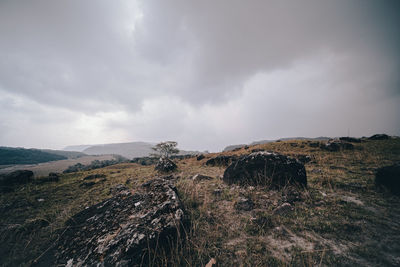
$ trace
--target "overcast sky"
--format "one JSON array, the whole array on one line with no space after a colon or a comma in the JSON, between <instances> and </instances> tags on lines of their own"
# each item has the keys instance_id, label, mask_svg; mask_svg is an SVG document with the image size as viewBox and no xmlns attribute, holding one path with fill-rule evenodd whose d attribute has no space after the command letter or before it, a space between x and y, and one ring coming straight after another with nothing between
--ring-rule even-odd
<instances>
[{"instance_id":1,"label":"overcast sky","mask_svg":"<svg viewBox=\"0 0 400 267\"><path fill-rule=\"evenodd\" d=\"M179 0L139 1L59 0L0 0L0 145L46 148L62 148L67 145L107 143L115 142L176 140L181 148L216 151L230 144L247 143L256 140L298 136L346 136L349 129L352 136L367 136L376 133L400 134L400 1L373 0L257 1L225 0L195 1Z\"/></svg>"}]
</instances>

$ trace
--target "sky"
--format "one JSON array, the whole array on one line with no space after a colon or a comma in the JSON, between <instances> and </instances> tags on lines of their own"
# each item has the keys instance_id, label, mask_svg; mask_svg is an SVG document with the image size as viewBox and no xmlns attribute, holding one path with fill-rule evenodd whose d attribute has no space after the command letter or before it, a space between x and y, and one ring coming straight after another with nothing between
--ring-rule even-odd
<instances>
[{"instance_id":1,"label":"sky","mask_svg":"<svg viewBox=\"0 0 400 267\"><path fill-rule=\"evenodd\" d=\"M367 136L377 133L400 135L400 1L394 0L328 0L276 1L206 0L198 1L176 0L59 0L0 0L0 146L12 146L60 149L68 145L111 143L137 141L157 142L174 139L183 149L218 151L231 144L249 143L258 140L300 136Z\"/></svg>"}]
</instances>

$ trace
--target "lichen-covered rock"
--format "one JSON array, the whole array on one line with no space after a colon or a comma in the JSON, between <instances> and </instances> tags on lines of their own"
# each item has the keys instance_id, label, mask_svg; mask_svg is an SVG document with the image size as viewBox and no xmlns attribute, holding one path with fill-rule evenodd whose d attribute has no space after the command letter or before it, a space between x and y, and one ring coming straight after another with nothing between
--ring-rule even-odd
<instances>
[{"instance_id":1,"label":"lichen-covered rock","mask_svg":"<svg viewBox=\"0 0 400 267\"><path fill-rule=\"evenodd\" d=\"M306 173L304 165L295 159L287 156L276 153L262 152L256 152L241 157L227 168L224 173L223 180L230 185L234 183L244 185L269 185L275 188L279 188L289 184L292 184L306 186L307 182Z\"/></svg>"},{"instance_id":2,"label":"lichen-covered rock","mask_svg":"<svg viewBox=\"0 0 400 267\"><path fill-rule=\"evenodd\" d=\"M375 182L376 186L383 186L387 188L393 193L399 195L400 195L400 163L396 163L396 164L390 166L386 166L378 169L376 173Z\"/></svg>"},{"instance_id":3,"label":"lichen-covered rock","mask_svg":"<svg viewBox=\"0 0 400 267\"><path fill-rule=\"evenodd\" d=\"M206 165L209 166L227 166L236 160L238 158L235 156L221 155L212 158L206 161Z\"/></svg>"},{"instance_id":4,"label":"lichen-covered rock","mask_svg":"<svg viewBox=\"0 0 400 267\"><path fill-rule=\"evenodd\" d=\"M160 172L166 172L175 171L173 170L177 169L177 165L171 160L167 158L160 158L160 159L157 163L155 167L155 171L156 170Z\"/></svg>"},{"instance_id":5,"label":"lichen-covered rock","mask_svg":"<svg viewBox=\"0 0 400 267\"><path fill-rule=\"evenodd\" d=\"M141 189L134 193L125 189L113 197L81 211L66 222L66 229L55 248L54 257L55 261L53 265L84 266L138 266L146 263L149 258L149 252L153 258L156 248L159 252L165 249L167 250L169 245L176 242L180 232L178 228L182 225L184 213L175 188L170 181L158 178L150 181L142 185Z\"/></svg>"}]
</instances>

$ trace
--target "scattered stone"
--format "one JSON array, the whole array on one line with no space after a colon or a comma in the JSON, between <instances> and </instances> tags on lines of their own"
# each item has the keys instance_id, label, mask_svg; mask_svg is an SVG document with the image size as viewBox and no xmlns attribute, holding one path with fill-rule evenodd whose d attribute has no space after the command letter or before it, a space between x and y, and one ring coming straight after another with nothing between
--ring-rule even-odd
<instances>
[{"instance_id":1,"label":"scattered stone","mask_svg":"<svg viewBox=\"0 0 400 267\"><path fill-rule=\"evenodd\" d=\"M286 188L285 187L282 198L283 202L287 202L291 204L292 204L295 202L302 201L302 196L298 189L294 187L290 186Z\"/></svg>"},{"instance_id":2,"label":"scattered stone","mask_svg":"<svg viewBox=\"0 0 400 267\"><path fill-rule=\"evenodd\" d=\"M301 163L305 164L311 161L312 157L311 159L311 156L303 154L298 154L294 156L296 157L294 158L297 158Z\"/></svg>"},{"instance_id":3,"label":"scattered stone","mask_svg":"<svg viewBox=\"0 0 400 267\"><path fill-rule=\"evenodd\" d=\"M197 174L193 176L192 179L193 181L198 182L202 181L203 180L211 180L215 178L208 176L200 174Z\"/></svg>"},{"instance_id":4,"label":"scattered stone","mask_svg":"<svg viewBox=\"0 0 400 267\"><path fill-rule=\"evenodd\" d=\"M94 175L89 175L82 179L85 180L92 180L98 178L104 178L107 176L103 174L92 174Z\"/></svg>"},{"instance_id":5,"label":"scattered stone","mask_svg":"<svg viewBox=\"0 0 400 267\"><path fill-rule=\"evenodd\" d=\"M390 139L390 136L389 136L385 134L376 134L368 138L370 140L386 140Z\"/></svg>"},{"instance_id":6,"label":"scattered stone","mask_svg":"<svg viewBox=\"0 0 400 267\"><path fill-rule=\"evenodd\" d=\"M154 169L160 172L168 172L173 171L177 169L177 165L171 160L163 157L164 158L160 158Z\"/></svg>"},{"instance_id":7,"label":"scattered stone","mask_svg":"<svg viewBox=\"0 0 400 267\"><path fill-rule=\"evenodd\" d=\"M209 166L227 166L233 162L237 159L237 157L233 155L232 156L224 155L219 155L221 156L217 156L206 161L206 165Z\"/></svg>"},{"instance_id":8,"label":"scattered stone","mask_svg":"<svg viewBox=\"0 0 400 267\"><path fill-rule=\"evenodd\" d=\"M122 192L123 191L129 190L129 188L121 184L117 184L117 185L111 188L110 187L109 193L113 195L115 195Z\"/></svg>"},{"instance_id":9,"label":"scattered stone","mask_svg":"<svg viewBox=\"0 0 400 267\"><path fill-rule=\"evenodd\" d=\"M88 208L80 212L67 221L65 232L60 238L55 247L48 255L47 260L52 258L56 259L50 265L55 266L59 265L76 266L134 266L155 264L149 261L149 248L153 255L156 248L158 253L168 250L171 243L176 243L181 232L178 228L183 223L184 215L183 209L175 188L172 183L163 179L155 179L146 183L134 194L129 191L123 191L115 196ZM46 257L41 257L45 261Z\"/></svg>"},{"instance_id":10,"label":"scattered stone","mask_svg":"<svg viewBox=\"0 0 400 267\"><path fill-rule=\"evenodd\" d=\"M265 149L257 148L256 149L252 149L251 151L252 153L256 152L260 152L265 151Z\"/></svg>"},{"instance_id":11,"label":"scattered stone","mask_svg":"<svg viewBox=\"0 0 400 267\"><path fill-rule=\"evenodd\" d=\"M39 202L44 202L46 200L42 198L40 198L36 200Z\"/></svg>"},{"instance_id":12,"label":"scattered stone","mask_svg":"<svg viewBox=\"0 0 400 267\"><path fill-rule=\"evenodd\" d=\"M283 215L289 213L293 208L291 204L286 202L279 206L275 209L274 208L273 214L276 215Z\"/></svg>"},{"instance_id":13,"label":"scattered stone","mask_svg":"<svg viewBox=\"0 0 400 267\"><path fill-rule=\"evenodd\" d=\"M242 197L237 200L234 205L235 209L240 210L249 211L253 209L254 207L254 203L251 199Z\"/></svg>"},{"instance_id":14,"label":"scattered stone","mask_svg":"<svg viewBox=\"0 0 400 267\"><path fill-rule=\"evenodd\" d=\"M390 166L386 166L378 169L376 173L375 182L376 186L382 186L387 188L393 193L397 195L400 195L400 162Z\"/></svg>"},{"instance_id":15,"label":"scattered stone","mask_svg":"<svg viewBox=\"0 0 400 267\"><path fill-rule=\"evenodd\" d=\"M241 157L227 168L224 173L223 180L230 185L234 183L242 185L268 185L274 188L279 188L289 184L293 184L307 186L307 179L304 165L296 159L278 153L260 152L256 152Z\"/></svg>"},{"instance_id":16,"label":"scattered stone","mask_svg":"<svg viewBox=\"0 0 400 267\"><path fill-rule=\"evenodd\" d=\"M326 143L322 145L321 146L322 149L333 152L344 150L350 150L354 149L354 148L353 144L345 142L338 140L331 140Z\"/></svg>"},{"instance_id":17,"label":"scattered stone","mask_svg":"<svg viewBox=\"0 0 400 267\"><path fill-rule=\"evenodd\" d=\"M202 154L197 156L197 161L199 161L205 158L206 157Z\"/></svg>"},{"instance_id":18,"label":"scattered stone","mask_svg":"<svg viewBox=\"0 0 400 267\"><path fill-rule=\"evenodd\" d=\"M359 138L349 137L340 137L339 140L352 143L360 143L363 141Z\"/></svg>"}]
</instances>

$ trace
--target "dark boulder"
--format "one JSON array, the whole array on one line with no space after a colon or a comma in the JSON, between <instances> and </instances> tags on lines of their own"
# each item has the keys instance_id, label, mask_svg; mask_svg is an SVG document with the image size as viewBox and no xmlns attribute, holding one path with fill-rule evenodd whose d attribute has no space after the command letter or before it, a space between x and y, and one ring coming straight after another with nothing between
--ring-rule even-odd
<instances>
[{"instance_id":1,"label":"dark boulder","mask_svg":"<svg viewBox=\"0 0 400 267\"><path fill-rule=\"evenodd\" d=\"M173 171L177 169L177 165L171 160L167 158L160 158L155 167L155 171L156 170L160 172L168 172Z\"/></svg>"},{"instance_id":2,"label":"dark boulder","mask_svg":"<svg viewBox=\"0 0 400 267\"><path fill-rule=\"evenodd\" d=\"M334 152L344 150L350 150L354 149L354 148L353 144L346 142L338 140L331 140L326 143L321 145L321 148L328 151Z\"/></svg>"},{"instance_id":3,"label":"dark boulder","mask_svg":"<svg viewBox=\"0 0 400 267\"><path fill-rule=\"evenodd\" d=\"M383 186L387 188L393 193L399 195L400 195L400 163L396 163L396 164L390 166L386 166L378 169L376 173L375 182L376 186Z\"/></svg>"},{"instance_id":4,"label":"dark boulder","mask_svg":"<svg viewBox=\"0 0 400 267\"><path fill-rule=\"evenodd\" d=\"M223 178L224 181L229 184L235 183L243 185L268 185L274 188L279 188L291 184L307 186L307 179L304 165L296 159L276 153L262 152L256 152L241 157L227 168L224 173Z\"/></svg>"},{"instance_id":5,"label":"dark boulder","mask_svg":"<svg viewBox=\"0 0 400 267\"><path fill-rule=\"evenodd\" d=\"M12 187L16 185L25 184L33 181L33 177L34 175L32 171L28 170L18 170L13 172L0 176L0 187L5 191L12 189Z\"/></svg>"},{"instance_id":6,"label":"dark boulder","mask_svg":"<svg viewBox=\"0 0 400 267\"><path fill-rule=\"evenodd\" d=\"M150 181L142 185L140 189L134 193L125 189L115 196L88 208L75 215L66 222L66 228L52 252L50 252L48 258L53 259L52 265L57 266L146 266L155 262L147 262L158 258L154 255L161 255L170 248L171 244L176 244L181 232L178 227L183 224L184 213L174 185L169 181L158 178ZM47 258L42 261L50 262Z\"/></svg>"},{"instance_id":7,"label":"dark boulder","mask_svg":"<svg viewBox=\"0 0 400 267\"><path fill-rule=\"evenodd\" d=\"M237 159L237 157L233 155L231 156L225 155L221 155L212 158L206 161L206 165L209 166L227 166L233 162Z\"/></svg>"},{"instance_id":8,"label":"dark boulder","mask_svg":"<svg viewBox=\"0 0 400 267\"><path fill-rule=\"evenodd\" d=\"M390 136L389 136L385 134L375 134L368 138L370 140L386 140L390 139Z\"/></svg>"},{"instance_id":9,"label":"dark boulder","mask_svg":"<svg viewBox=\"0 0 400 267\"><path fill-rule=\"evenodd\" d=\"M339 140L352 143L360 143L363 141L359 138L349 137L340 137Z\"/></svg>"},{"instance_id":10,"label":"dark boulder","mask_svg":"<svg viewBox=\"0 0 400 267\"><path fill-rule=\"evenodd\" d=\"M199 161L205 158L206 157L202 154L197 156L197 160Z\"/></svg>"}]
</instances>

